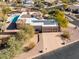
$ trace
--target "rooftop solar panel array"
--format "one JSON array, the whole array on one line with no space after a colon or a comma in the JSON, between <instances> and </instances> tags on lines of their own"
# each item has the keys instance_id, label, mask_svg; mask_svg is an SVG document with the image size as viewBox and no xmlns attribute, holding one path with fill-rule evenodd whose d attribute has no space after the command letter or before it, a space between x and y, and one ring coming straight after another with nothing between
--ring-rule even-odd
<instances>
[{"instance_id":1,"label":"rooftop solar panel array","mask_svg":"<svg viewBox=\"0 0 79 59\"><path fill-rule=\"evenodd\" d=\"M34 20L31 22L36 23L44 23L44 25L50 25L55 24L57 23L53 20Z\"/></svg>"}]
</instances>

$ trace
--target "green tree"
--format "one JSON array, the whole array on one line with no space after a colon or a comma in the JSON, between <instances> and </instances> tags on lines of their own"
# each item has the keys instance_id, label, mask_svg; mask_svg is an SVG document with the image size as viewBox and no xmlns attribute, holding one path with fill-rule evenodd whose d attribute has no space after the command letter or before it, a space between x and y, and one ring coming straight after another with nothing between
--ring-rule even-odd
<instances>
[{"instance_id":1,"label":"green tree","mask_svg":"<svg viewBox=\"0 0 79 59\"><path fill-rule=\"evenodd\" d=\"M77 2L77 0L60 0L64 3L72 3Z\"/></svg>"},{"instance_id":2,"label":"green tree","mask_svg":"<svg viewBox=\"0 0 79 59\"><path fill-rule=\"evenodd\" d=\"M69 3L70 0L60 0L64 3Z\"/></svg>"},{"instance_id":3,"label":"green tree","mask_svg":"<svg viewBox=\"0 0 79 59\"><path fill-rule=\"evenodd\" d=\"M7 14L11 12L11 9L9 7L6 7L2 8L3 17L2 15L2 17L5 22L7 15Z\"/></svg>"},{"instance_id":4,"label":"green tree","mask_svg":"<svg viewBox=\"0 0 79 59\"><path fill-rule=\"evenodd\" d=\"M15 35L17 39L22 40L20 41L25 41L33 37L35 33L35 31L33 27L29 25L24 25L26 26L21 27L19 32Z\"/></svg>"},{"instance_id":5,"label":"green tree","mask_svg":"<svg viewBox=\"0 0 79 59\"><path fill-rule=\"evenodd\" d=\"M64 5L64 9L68 8L68 4L65 4L64 2L63 7Z\"/></svg>"},{"instance_id":6,"label":"green tree","mask_svg":"<svg viewBox=\"0 0 79 59\"><path fill-rule=\"evenodd\" d=\"M35 5L36 6L40 8L44 8L44 3L43 5L44 0L33 0Z\"/></svg>"},{"instance_id":7,"label":"green tree","mask_svg":"<svg viewBox=\"0 0 79 59\"><path fill-rule=\"evenodd\" d=\"M68 27L68 21L63 12L58 10L57 10L55 14L55 18L57 22L58 22L61 27L66 28Z\"/></svg>"},{"instance_id":8,"label":"green tree","mask_svg":"<svg viewBox=\"0 0 79 59\"><path fill-rule=\"evenodd\" d=\"M41 8L40 10L43 15L44 17L46 13L47 15L48 13L48 12L45 8Z\"/></svg>"},{"instance_id":9,"label":"green tree","mask_svg":"<svg viewBox=\"0 0 79 59\"><path fill-rule=\"evenodd\" d=\"M0 59L13 59L13 58L16 54L20 53L21 49L22 46L21 41L18 40L13 36L9 38L7 42L7 48L0 50Z\"/></svg>"},{"instance_id":10,"label":"green tree","mask_svg":"<svg viewBox=\"0 0 79 59\"><path fill-rule=\"evenodd\" d=\"M0 0L1 3L3 0Z\"/></svg>"},{"instance_id":11,"label":"green tree","mask_svg":"<svg viewBox=\"0 0 79 59\"><path fill-rule=\"evenodd\" d=\"M12 10L8 7L4 7L3 9L2 7L2 12L4 15L10 13L11 11Z\"/></svg>"}]
</instances>

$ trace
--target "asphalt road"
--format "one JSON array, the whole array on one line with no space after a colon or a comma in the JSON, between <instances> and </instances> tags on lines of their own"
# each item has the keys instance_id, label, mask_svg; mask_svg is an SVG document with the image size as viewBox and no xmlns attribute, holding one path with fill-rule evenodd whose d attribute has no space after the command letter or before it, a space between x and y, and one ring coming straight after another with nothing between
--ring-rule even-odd
<instances>
[{"instance_id":1,"label":"asphalt road","mask_svg":"<svg viewBox=\"0 0 79 59\"><path fill-rule=\"evenodd\" d=\"M54 51L52 51L43 55L39 56L33 59L79 59L79 42L77 42L72 44L71 44L62 48L58 49Z\"/></svg>"},{"instance_id":2,"label":"asphalt road","mask_svg":"<svg viewBox=\"0 0 79 59\"><path fill-rule=\"evenodd\" d=\"M79 20L78 20L73 16L71 15L67 15L67 14L65 15L74 21L68 21L73 24L74 24L74 25L79 27Z\"/></svg>"}]
</instances>

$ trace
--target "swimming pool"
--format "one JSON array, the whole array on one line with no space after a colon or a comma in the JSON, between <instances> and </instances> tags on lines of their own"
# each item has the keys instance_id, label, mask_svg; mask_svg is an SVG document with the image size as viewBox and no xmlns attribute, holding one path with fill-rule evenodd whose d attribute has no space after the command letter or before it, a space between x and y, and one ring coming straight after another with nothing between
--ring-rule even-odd
<instances>
[{"instance_id":1,"label":"swimming pool","mask_svg":"<svg viewBox=\"0 0 79 59\"><path fill-rule=\"evenodd\" d=\"M10 21L9 27L8 25L7 29L10 30L16 29L16 23L19 17L19 15L13 15L15 16L11 16L8 21L9 23Z\"/></svg>"},{"instance_id":2,"label":"swimming pool","mask_svg":"<svg viewBox=\"0 0 79 59\"><path fill-rule=\"evenodd\" d=\"M7 20L7 22L14 23L16 23L17 19L18 21L19 15L14 15L10 16Z\"/></svg>"},{"instance_id":3,"label":"swimming pool","mask_svg":"<svg viewBox=\"0 0 79 59\"><path fill-rule=\"evenodd\" d=\"M12 23L16 23L16 22L18 19L19 15L15 16L12 20Z\"/></svg>"}]
</instances>

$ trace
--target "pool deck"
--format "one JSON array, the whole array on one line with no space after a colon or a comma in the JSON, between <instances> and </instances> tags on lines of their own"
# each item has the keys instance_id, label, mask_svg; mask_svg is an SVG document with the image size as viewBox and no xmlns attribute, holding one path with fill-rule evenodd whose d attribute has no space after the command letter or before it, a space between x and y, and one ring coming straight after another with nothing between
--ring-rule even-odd
<instances>
[{"instance_id":1,"label":"pool deck","mask_svg":"<svg viewBox=\"0 0 79 59\"><path fill-rule=\"evenodd\" d=\"M8 32L12 33L19 32L19 30L6 30L3 32L7 32L10 33Z\"/></svg>"}]
</instances>

